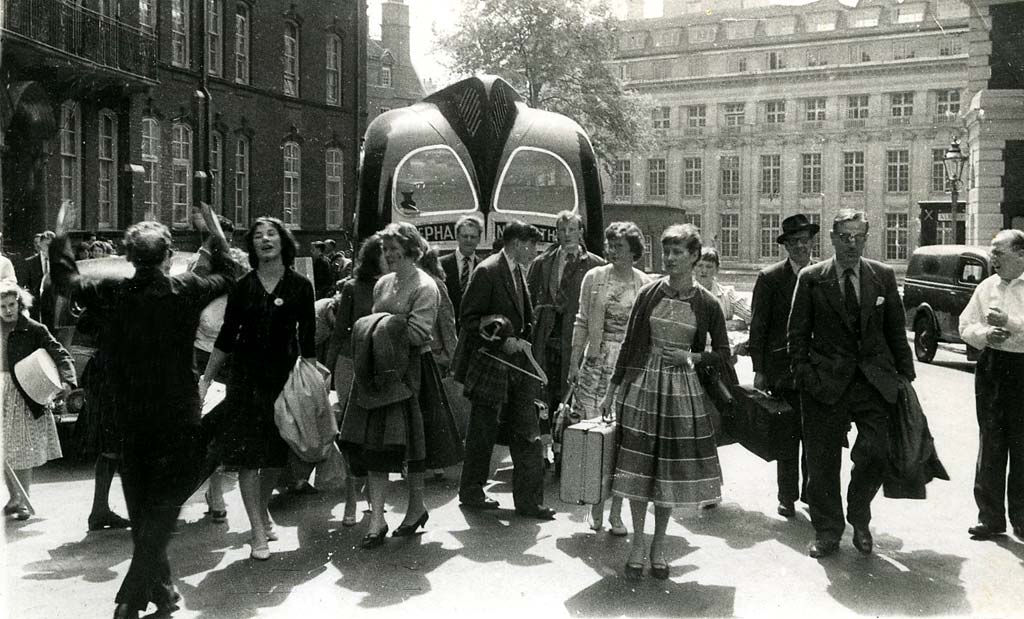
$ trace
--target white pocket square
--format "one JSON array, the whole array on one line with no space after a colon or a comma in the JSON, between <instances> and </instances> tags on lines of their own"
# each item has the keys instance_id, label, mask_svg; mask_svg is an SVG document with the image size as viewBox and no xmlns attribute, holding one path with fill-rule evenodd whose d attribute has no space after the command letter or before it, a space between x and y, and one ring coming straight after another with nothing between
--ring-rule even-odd
<instances>
[{"instance_id":1,"label":"white pocket square","mask_svg":"<svg viewBox=\"0 0 1024 619\"><path fill-rule=\"evenodd\" d=\"M875 304L876 307L883 305L886 299L882 296L878 296L876 299Z\"/></svg>"}]
</instances>

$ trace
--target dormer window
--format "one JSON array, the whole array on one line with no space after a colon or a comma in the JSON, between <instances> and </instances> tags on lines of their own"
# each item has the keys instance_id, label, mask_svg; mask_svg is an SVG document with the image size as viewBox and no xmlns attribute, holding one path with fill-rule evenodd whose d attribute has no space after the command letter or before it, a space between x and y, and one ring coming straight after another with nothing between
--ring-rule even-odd
<instances>
[{"instance_id":1,"label":"dormer window","mask_svg":"<svg viewBox=\"0 0 1024 619\"><path fill-rule=\"evenodd\" d=\"M704 25L702 26L691 26L688 30L689 40L691 44L710 43L715 40L716 27L713 25Z\"/></svg>"},{"instance_id":2,"label":"dormer window","mask_svg":"<svg viewBox=\"0 0 1024 619\"><path fill-rule=\"evenodd\" d=\"M849 14L849 22L853 28L864 28L877 26L879 22L879 9L872 10L866 10L854 11Z\"/></svg>"},{"instance_id":3,"label":"dormer window","mask_svg":"<svg viewBox=\"0 0 1024 619\"><path fill-rule=\"evenodd\" d=\"M902 24L907 23L917 23L923 21L924 18L925 6L921 4L911 5L904 4L896 8L896 23Z\"/></svg>"},{"instance_id":4,"label":"dormer window","mask_svg":"<svg viewBox=\"0 0 1024 619\"><path fill-rule=\"evenodd\" d=\"M821 12L808 15L806 19L807 30L811 32L816 32L833 31L836 27L836 20L837 14L834 12Z\"/></svg>"},{"instance_id":5,"label":"dormer window","mask_svg":"<svg viewBox=\"0 0 1024 619\"><path fill-rule=\"evenodd\" d=\"M755 33L757 23L757 19L740 19L742 20L727 22L726 35L730 40L752 38Z\"/></svg>"}]
</instances>

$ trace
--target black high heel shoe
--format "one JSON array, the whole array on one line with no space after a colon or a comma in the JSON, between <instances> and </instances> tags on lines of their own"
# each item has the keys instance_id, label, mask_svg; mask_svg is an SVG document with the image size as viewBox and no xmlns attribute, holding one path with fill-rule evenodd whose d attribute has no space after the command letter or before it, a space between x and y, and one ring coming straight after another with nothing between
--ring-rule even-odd
<instances>
[{"instance_id":1,"label":"black high heel shoe","mask_svg":"<svg viewBox=\"0 0 1024 619\"><path fill-rule=\"evenodd\" d=\"M627 562L624 567L624 574L627 579L636 580L642 578L644 566L644 563L637 563Z\"/></svg>"},{"instance_id":2,"label":"black high heel shoe","mask_svg":"<svg viewBox=\"0 0 1024 619\"><path fill-rule=\"evenodd\" d=\"M360 545L364 549L370 549L378 547L384 544L389 528L387 524L386 524L375 533L365 535Z\"/></svg>"},{"instance_id":3,"label":"black high heel shoe","mask_svg":"<svg viewBox=\"0 0 1024 619\"><path fill-rule=\"evenodd\" d=\"M429 512L424 512L416 521L408 525L404 524L399 526L392 534L393 537L400 537L411 536L415 534L418 528L424 527L429 517Z\"/></svg>"}]
</instances>

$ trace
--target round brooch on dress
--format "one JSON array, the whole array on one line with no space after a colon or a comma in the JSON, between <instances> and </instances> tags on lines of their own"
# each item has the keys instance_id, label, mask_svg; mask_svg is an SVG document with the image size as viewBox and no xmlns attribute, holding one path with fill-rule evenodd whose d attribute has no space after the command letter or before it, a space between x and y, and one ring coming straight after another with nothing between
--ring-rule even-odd
<instances>
[{"instance_id":1,"label":"round brooch on dress","mask_svg":"<svg viewBox=\"0 0 1024 619\"><path fill-rule=\"evenodd\" d=\"M282 306L284 302L282 298L279 297L274 299L273 304L278 307Z\"/></svg>"}]
</instances>

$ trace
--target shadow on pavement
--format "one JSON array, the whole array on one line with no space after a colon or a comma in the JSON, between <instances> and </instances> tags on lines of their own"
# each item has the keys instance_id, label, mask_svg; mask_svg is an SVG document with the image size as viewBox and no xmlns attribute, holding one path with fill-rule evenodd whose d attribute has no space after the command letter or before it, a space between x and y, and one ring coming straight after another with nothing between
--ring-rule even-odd
<instances>
[{"instance_id":1,"label":"shadow on pavement","mask_svg":"<svg viewBox=\"0 0 1024 619\"><path fill-rule=\"evenodd\" d=\"M1016 541L1008 536L1000 538L995 538L995 543L999 546L1017 557L1021 562L1022 567L1024 567L1024 539Z\"/></svg>"},{"instance_id":2,"label":"shadow on pavement","mask_svg":"<svg viewBox=\"0 0 1024 619\"><path fill-rule=\"evenodd\" d=\"M90 533L80 541L66 543L48 551L51 558L30 563L25 568L26 573L22 578L28 580L60 580L80 578L86 582L101 583L117 579L118 575L113 567L131 558L132 552L132 542L129 530Z\"/></svg>"},{"instance_id":3,"label":"shadow on pavement","mask_svg":"<svg viewBox=\"0 0 1024 619\"><path fill-rule=\"evenodd\" d=\"M885 548L877 549L875 554L863 556L844 543L843 547L838 554L820 561L830 582L826 590L838 602L858 614L872 616L930 616L969 615L971 610L963 584L959 577L961 566L966 558L924 550L908 552L891 551Z\"/></svg>"},{"instance_id":4,"label":"shadow on pavement","mask_svg":"<svg viewBox=\"0 0 1024 619\"><path fill-rule=\"evenodd\" d=\"M589 617L728 617L734 615L735 587L704 585L692 582L658 581L645 576L641 581L633 581L620 577L606 577L568 599L564 604L570 615Z\"/></svg>"},{"instance_id":5,"label":"shadow on pavement","mask_svg":"<svg viewBox=\"0 0 1024 619\"><path fill-rule=\"evenodd\" d=\"M695 534L721 538L732 549L746 549L767 541L776 541L800 554L804 554L807 544L813 539L814 531L806 514L800 509L794 518L787 520L780 517L770 517L762 512L745 510L735 503L724 503L712 510L706 510L699 516L688 515L682 512L674 517L677 522Z\"/></svg>"}]
</instances>

